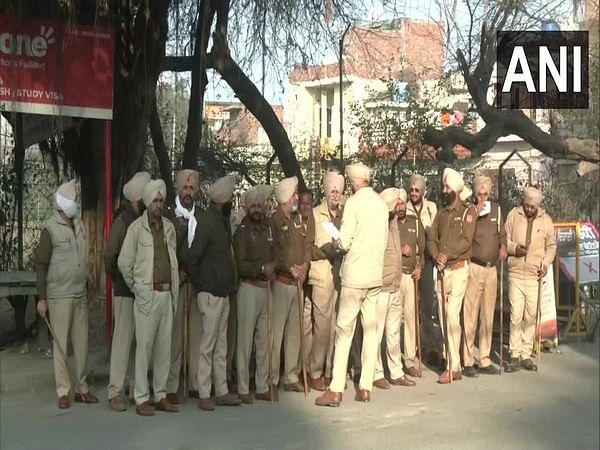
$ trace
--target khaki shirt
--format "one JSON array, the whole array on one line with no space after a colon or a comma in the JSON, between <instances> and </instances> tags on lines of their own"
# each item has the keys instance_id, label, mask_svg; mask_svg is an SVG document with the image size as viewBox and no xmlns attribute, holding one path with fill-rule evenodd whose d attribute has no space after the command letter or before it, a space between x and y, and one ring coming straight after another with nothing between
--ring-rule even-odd
<instances>
[{"instance_id":1,"label":"khaki shirt","mask_svg":"<svg viewBox=\"0 0 600 450\"><path fill-rule=\"evenodd\" d=\"M388 221L388 230L386 247L384 253L384 257L382 281L383 282L381 290L383 292L396 292L399 288L402 275L402 268L403 260L401 245L401 240L397 220L393 219Z\"/></svg>"},{"instance_id":2,"label":"khaki shirt","mask_svg":"<svg viewBox=\"0 0 600 450\"><path fill-rule=\"evenodd\" d=\"M154 283L171 283L170 267L170 263L167 245L165 240L162 222L158 226L153 222L150 223L150 228L152 235L154 248L153 269L153 279Z\"/></svg>"},{"instance_id":3,"label":"khaki shirt","mask_svg":"<svg viewBox=\"0 0 600 450\"><path fill-rule=\"evenodd\" d=\"M411 256L403 256L403 267L409 269L414 269L417 262L417 255L421 266L423 263L424 253L426 245L426 239L424 227L420 221L419 222L415 216L407 216L402 220L398 220L398 225L402 247L406 245L410 246L411 252Z\"/></svg>"},{"instance_id":4,"label":"khaki shirt","mask_svg":"<svg viewBox=\"0 0 600 450\"><path fill-rule=\"evenodd\" d=\"M257 224L246 216L238 227L233 238L233 243L236 261L239 275L242 280L249 280L262 287L267 287L267 280L262 273L262 267L266 264L273 262L273 239L270 225L265 221Z\"/></svg>"},{"instance_id":5,"label":"khaki shirt","mask_svg":"<svg viewBox=\"0 0 600 450\"><path fill-rule=\"evenodd\" d=\"M109 238L104 253L105 272L112 277L113 291L115 296L129 297L133 297L133 295L127 286L118 268L117 260L124 240L127 232L128 226L137 218L134 212L128 205L119 212L113 223L111 229Z\"/></svg>"},{"instance_id":6,"label":"khaki shirt","mask_svg":"<svg viewBox=\"0 0 600 450\"><path fill-rule=\"evenodd\" d=\"M423 199L421 205L417 207L409 200L407 204L407 216L414 216L418 218L421 222L427 234L428 235L437 213L437 207L435 203L425 199Z\"/></svg>"},{"instance_id":7,"label":"khaki shirt","mask_svg":"<svg viewBox=\"0 0 600 450\"><path fill-rule=\"evenodd\" d=\"M310 264L315 233L314 222L310 221L305 229L300 213L294 212L289 219L285 215L279 206L276 212L272 215L270 224L273 235L273 249L276 268L277 273L287 277L292 277L290 270L293 265Z\"/></svg>"},{"instance_id":8,"label":"khaki shirt","mask_svg":"<svg viewBox=\"0 0 600 450\"><path fill-rule=\"evenodd\" d=\"M506 234L499 206L492 202L490 213L484 216L479 216L476 221L476 225L472 245L471 254L471 258L477 260L477 262L495 264L498 258L498 251L501 245L506 247Z\"/></svg>"},{"instance_id":9,"label":"khaki shirt","mask_svg":"<svg viewBox=\"0 0 600 450\"><path fill-rule=\"evenodd\" d=\"M332 262L323 249L330 246L333 251L332 238L327 232L324 227L324 223L331 222L339 230L341 226L341 209L336 217L331 216L326 202L324 201L313 209L313 218L315 230L315 238L312 253L312 260L309 275L309 284L319 286L317 287L325 288L334 282L334 271Z\"/></svg>"},{"instance_id":10,"label":"khaki shirt","mask_svg":"<svg viewBox=\"0 0 600 450\"><path fill-rule=\"evenodd\" d=\"M447 255L447 267L462 260L468 260L471 254L471 247L476 223L477 211L474 205L467 205L462 203L455 207L450 205L439 210L432 225L427 244L427 247L432 258L435 261L440 253Z\"/></svg>"}]
</instances>

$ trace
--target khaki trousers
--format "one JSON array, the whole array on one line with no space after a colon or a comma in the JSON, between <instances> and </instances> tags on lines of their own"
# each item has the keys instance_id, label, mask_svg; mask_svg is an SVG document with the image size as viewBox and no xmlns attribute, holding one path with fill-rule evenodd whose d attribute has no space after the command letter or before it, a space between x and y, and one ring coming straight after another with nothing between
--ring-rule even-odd
<instances>
[{"instance_id":1,"label":"khaki trousers","mask_svg":"<svg viewBox=\"0 0 600 450\"><path fill-rule=\"evenodd\" d=\"M135 331L134 308L134 298L131 297L113 296L114 320L114 328L112 340L110 364L110 375L108 389L108 398L109 400L118 395L123 395L125 379L127 377L129 381L129 388L130 396L133 397L135 384L135 350L134 341Z\"/></svg>"},{"instance_id":2,"label":"khaki trousers","mask_svg":"<svg viewBox=\"0 0 600 450\"><path fill-rule=\"evenodd\" d=\"M378 350L377 343L377 304L380 288L362 289L342 287L336 327L335 342L335 349L333 369L333 376L330 387L331 391L340 393L344 391L349 353L353 338L358 316L360 312L363 331L363 337L361 357L362 367L359 388L368 390L372 389Z\"/></svg>"},{"instance_id":3,"label":"khaki trousers","mask_svg":"<svg viewBox=\"0 0 600 450\"><path fill-rule=\"evenodd\" d=\"M197 296L197 302L201 317L201 333L198 363L198 387L200 398L209 398L211 391L211 381L214 376L215 396L222 396L228 393L226 370L227 340L227 331L229 311L229 298L215 296L207 292L199 292Z\"/></svg>"},{"instance_id":4,"label":"khaki trousers","mask_svg":"<svg viewBox=\"0 0 600 450\"><path fill-rule=\"evenodd\" d=\"M417 359L416 357L417 345L416 335L415 298L415 284L414 280L410 274L403 274L400 285L398 305L392 305L391 311L395 311L396 308L401 311L403 325L403 337L404 363L406 368L415 367ZM394 355L394 365L399 361L399 355ZM388 362L389 360L389 347L388 349ZM399 326L398 328L398 336L399 334Z\"/></svg>"},{"instance_id":5,"label":"khaki trousers","mask_svg":"<svg viewBox=\"0 0 600 450\"><path fill-rule=\"evenodd\" d=\"M512 358L519 358L526 359L531 357L533 350L533 344L535 333L537 303L538 291L538 279L527 279L519 278L509 275L509 298L511 311L510 340L510 353Z\"/></svg>"},{"instance_id":6,"label":"khaki trousers","mask_svg":"<svg viewBox=\"0 0 600 450\"><path fill-rule=\"evenodd\" d=\"M88 386L86 380L88 349L88 312L87 297L83 296L48 300L49 319L59 344L64 351L68 353L68 342L71 342L73 350L73 358L71 364L78 385L74 387L75 391L81 393L88 393ZM57 397L69 395L71 389L71 383L66 363L58 350L55 341L54 345L53 360Z\"/></svg>"},{"instance_id":7,"label":"khaki trousers","mask_svg":"<svg viewBox=\"0 0 600 450\"><path fill-rule=\"evenodd\" d=\"M337 295L333 282L324 287L313 285L313 293L312 297L313 311L313 338L312 347L310 355L310 376L315 379L320 378L323 374L330 377L332 364L335 329L335 310Z\"/></svg>"},{"instance_id":8,"label":"khaki trousers","mask_svg":"<svg viewBox=\"0 0 600 450\"><path fill-rule=\"evenodd\" d=\"M249 394L250 364L253 341L255 346L256 364L255 380L257 393L264 393L268 391L268 341L267 318L267 288L255 286L242 281L238 291L237 304L237 358L236 362L238 390L239 394Z\"/></svg>"},{"instance_id":9,"label":"khaki trousers","mask_svg":"<svg viewBox=\"0 0 600 450\"><path fill-rule=\"evenodd\" d=\"M381 346L384 332L387 331L388 327L387 321L389 316L389 309L391 301L391 297L396 295L395 293L385 292L380 292L377 301L377 323L376 327L377 331L377 358L374 379L377 380L384 378L384 371L381 354L382 354ZM386 347L389 345L387 341L387 333L386 336ZM398 341L398 347L399 345L399 339Z\"/></svg>"},{"instance_id":10,"label":"khaki trousers","mask_svg":"<svg viewBox=\"0 0 600 450\"><path fill-rule=\"evenodd\" d=\"M475 336L479 322L479 359L478 363L480 367L488 367L491 363L490 356L495 306L496 301L497 273L495 266L485 267L472 263L469 266L469 277L466 290L463 308L464 339L463 352L463 362L465 367L473 366L475 362L474 350Z\"/></svg>"},{"instance_id":11,"label":"khaki trousers","mask_svg":"<svg viewBox=\"0 0 600 450\"><path fill-rule=\"evenodd\" d=\"M183 330L184 316L184 302L189 305L190 299L188 299L188 281L186 281L180 285L178 307L176 312L173 317L172 335L171 342L171 359L168 379L166 388L168 393L177 393L179 384L182 360Z\"/></svg>"},{"instance_id":12,"label":"khaki trousers","mask_svg":"<svg viewBox=\"0 0 600 450\"><path fill-rule=\"evenodd\" d=\"M232 294L228 297L229 301L229 311L227 327L227 345L226 368L226 372L227 380L231 380L234 372L234 364L236 356L237 330L238 330L237 317L237 294Z\"/></svg>"},{"instance_id":13,"label":"khaki trousers","mask_svg":"<svg viewBox=\"0 0 600 450\"><path fill-rule=\"evenodd\" d=\"M313 346L313 315L314 307L313 302L305 290L304 295L303 322L302 324L303 328L302 336L303 335L304 358L303 362L307 372L310 376L310 357ZM301 371L302 366L300 366Z\"/></svg>"},{"instance_id":14,"label":"khaki trousers","mask_svg":"<svg viewBox=\"0 0 600 450\"><path fill-rule=\"evenodd\" d=\"M442 346L441 327L437 327L434 321L433 316L436 310L439 306L439 295L436 300L437 290L434 283L433 276L433 264L430 257L425 257L424 264L421 273L421 277L419 281L420 299L421 336L424 352L433 351L439 352Z\"/></svg>"},{"instance_id":15,"label":"khaki trousers","mask_svg":"<svg viewBox=\"0 0 600 450\"><path fill-rule=\"evenodd\" d=\"M196 295L192 287L189 310L189 320L188 329L189 333L188 338L188 384L189 390L198 391L198 361L200 350L201 326L201 316L196 299Z\"/></svg>"},{"instance_id":16,"label":"khaki trousers","mask_svg":"<svg viewBox=\"0 0 600 450\"><path fill-rule=\"evenodd\" d=\"M280 362L280 358L282 343L284 347L284 367L283 382L287 384L298 382L298 377L300 358L300 328L298 310L297 289L296 285L289 285L276 280L272 283L273 295L273 313L272 322L273 328L272 375L273 385L279 384Z\"/></svg>"},{"instance_id":17,"label":"khaki trousers","mask_svg":"<svg viewBox=\"0 0 600 450\"><path fill-rule=\"evenodd\" d=\"M152 291L150 305L148 305L148 314L144 313L138 306L137 299L134 303L134 310L136 345L135 368L136 379L135 384L135 399L137 406L149 400L148 370L151 362L153 370L153 383L154 401L157 402L166 396L166 385L169 371L171 356L171 340L173 316L173 310L171 292L162 292Z\"/></svg>"},{"instance_id":18,"label":"khaki trousers","mask_svg":"<svg viewBox=\"0 0 600 450\"><path fill-rule=\"evenodd\" d=\"M461 367L460 353L461 337L461 328L460 315L467 284L469 273L469 265L466 261L464 267L454 270L447 268L444 272L444 284L446 303L446 317L448 333L449 348L445 348L445 355L449 369L453 371L458 371ZM439 308L439 317L443 319L442 306L442 302L444 298L441 291L441 275L438 275L437 291ZM442 325L442 333L444 331Z\"/></svg>"}]
</instances>

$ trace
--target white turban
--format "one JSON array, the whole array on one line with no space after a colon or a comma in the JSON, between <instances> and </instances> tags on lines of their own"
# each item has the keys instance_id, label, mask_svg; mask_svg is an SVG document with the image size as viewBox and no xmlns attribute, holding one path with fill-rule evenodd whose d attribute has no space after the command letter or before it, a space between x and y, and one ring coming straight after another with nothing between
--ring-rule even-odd
<instances>
[{"instance_id":1,"label":"white turban","mask_svg":"<svg viewBox=\"0 0 600 450\"><path fill-rule=\"evenodd\" d=\"M123 194L126 199L131 202L142 200L145 185L151 180L151 175L147 172L138 172L123 186Z\"/></svg>"},{"instance_id":2,"label":"white turban","mask_svg":"<svg viewBox=\"0 0 600 450\"><path fill-rule=\"evenodd\" d=\"M542 192L538 189L534 187L526 187L523 192L523 200L528 203L534 204L534 205L539 207L542 201L543 197Z\"/></svg>"},{"instance_id":3,"label":"white turban","mask_svg":"<svg viewBox=\"0 0 600 450\"><path fill-rule=\"evenodd\" d=\"M276 199L279 204L287 203L295 192L298 185L298 178L295 176L286 178L280 181L276 189Z\"/></svg>"},{"instance_id":4,"label":"white turban","mask_svg":"<svg viewBox=\"0 0 600 450\"><path fill-rule=\"evenodd\" d=\"M61 184L57 190L55 197L55 206L57 210L62 210L68 218L72 218L76 216L78 211L77 198L77 186L75 180L71 180L62 184Z\"/></svg>"},{"instance_id":5,"label":"white turban","mask_svg":"<svg viewBox=\"0 0 600 450\"><path fill-rule=\"evenodd\" d=\"M263 196L265 201L271 197L272 196L275 189L273 185L265 184L260 184L253 187L255 189Z\"/></svg>"},{"instance_id":6,"label":"white turban","mask_svg":"<svg viewBox=\"0 0 600 450\"><path fill-rule=\"evenodd\" d=\"M166 196L166 186L163 180L159 179L151 180L145 185L143 193L143 202L147 208L156 198L159 192L162 196L164 200Z\"/></svg>"},{"instance_id":7,"label":"white turban","mask_svg":"<svg viewBox=\"0 0 600 450\"><path fill-rule=\"evenodd\" d=\"M487 176L482 175L474 178L473 183L473 187L475 194L478 194L481 188L484 187L487 193L491 195L492 186L492 182L491 178Z\"/></svg>"},{"instance_id":8,"label":"white turban","mask_svg":"<svg viewBox=\"0 0 600 450\"><path fill-rule=\"evenodd\" d=\"M462 177L460 173L450 168L446 168L443 173L443 180L455 193L460 194L464 186L464 182Z\"/></svg>"},{"instance_id":9,"label":"white turban","mask_svg":"<svg viewBox=\"0 0 600 450\"><path fill-rule=\"evenodd\" d=\"M409 187L413 185L416 185L419 189L421 193L424 193L426 185L426 183L424 177L418 174L413 174L410 178L409 183Z\"/></svg>"},{"instance_id":10,"label":"white turban","mask_svg":"<svg viewBox=\"0 0 600 450\"><path fill-rule=\"evenodd\" d=\"M255 186L250 189L244 193L242 197L244 206L248 210L252 204L258 203L262 205L266 200L268 196L265 196L265 190L257 187L259 186Z\"/></svg>"},{"instance_id":11,"label":"white turban","mask_svg":"<svg viewBox=\"0 0 600 450\"><path fill-rule=\"evenodd\" d=\"M177 172L176 177L176 187L178 194L182 190L188 180L193 184L196 189L200 188L199 187L199 174L196 170L188 169L184 169Z\"/></svg>"},{"instance_id":12,"label":"white turban","mask_svg":"<svg viewBox=\"0 0 600 450\"><path fill-rule=\"evenodd\" d=\"M401 188L400 190L399 197L404 203L406 203L408 199L408 197L407 193L405 189Z\"/></svg>"},{"instance_id":13,"label":"white turban","mask_svg":"<svg viewBox=\"0 0 600 450\"><path fill-rule=\"evenodd\" d=\"M371 170L370 168L362 163L357 163L355 164L347 165L345 169L346 174L350 180L363 180L368 182L370 180Z\"/></svg>"},{"instance_id":14,"label":"white turban","mask_svg":"<svg viewBox=\"0 0 600 450\"><path fill-rule=\"evenodd\" d=\"M398 201L400 193L400 189L393 187L384 190L379 194L381 198L385 203L387 207L389 212L393 211Z\"/></svg>"},{"instance_id":15,"label":"white turban","mask_svg":"<svg viewBox=\"0 0 600 450\"><path fill-rule=\"evenodd\" d=\"M208 190L208 197L213 203L224 204L228 202L232 199L236 181L235 177L229 175L220 178L211 185Z\"/></svg>"},{"instance_id":16,"label":"white turban","mask_svg":"<svg viewBox=\"0 0 600 450\"><path fill-rule=\"evenodd\" d=\"M465 186L460 193L460 197L461 201L465 202L471 197L473 193L471 189L470 188Z\"/></svg>"},{"instance_id":17,"label":"white turban","mask_svg":"<svg viewBox=\"0 0 600 450\"><path fill-rule=\"evenodd\" d=\"M323 179L324 191L326 195L330 193L334 188L341 194L344 190L344 176L336 172L327 172Z\"/></svg>"}]
</instances>

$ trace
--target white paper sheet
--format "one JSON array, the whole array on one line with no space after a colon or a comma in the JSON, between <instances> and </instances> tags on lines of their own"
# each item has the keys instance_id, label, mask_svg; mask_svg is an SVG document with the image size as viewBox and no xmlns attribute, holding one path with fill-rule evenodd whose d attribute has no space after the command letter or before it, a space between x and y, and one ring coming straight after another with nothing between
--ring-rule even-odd
<instances>
[{"instance_id":1,"label":"white paper sheet","mask_svg":"<svg viewBox=\"0 0 600 450\"><path fill-rule=\"evenodd\" d=\"M341 237L339 231L332 222L323 222L322 224L326 232L331 236L333 240L337 240Z\"/></svg>"}]
</instances>

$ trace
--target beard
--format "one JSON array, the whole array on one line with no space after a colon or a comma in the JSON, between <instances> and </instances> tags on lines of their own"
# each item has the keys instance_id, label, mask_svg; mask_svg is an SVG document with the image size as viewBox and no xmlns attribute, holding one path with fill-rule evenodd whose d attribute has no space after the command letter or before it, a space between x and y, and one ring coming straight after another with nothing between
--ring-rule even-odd
<instances>
[{"instance_id":1,"label":"beard","mask_svg":"<svg viewBox=\"0 0 600 450\"><path fill-rule=\"evenodd\" d=\"M250 216L251 220L256 223L258 223L262 221L262 214L259 212L253 212Z\"/></svg>"},{"instance_id":2,"label":"beard","mask_svg":"<svg viewBox=\"0 0 600 450\"><path fill-rule=\"evenodd\" d=\"M398 218L398 219L403 220L406 216L406 210L402 210L404 211L400 211L396 213L396 214Z\"/></svg>"},{"instance_id":3,"label":"beard","mask_svg":"<svg viewBox=\"0 0 600 450\"><path fill-rule=\"evenodd\" d=\"M442 193L442 200L444 204L445 205L449 205L453 203L456 196L456 194L452 192L450 193Z\"/></svg>"},{"instance_id":4,"label":"beard","mask_svg":"<svg viewBox=\"0 0 600 450\"><path fill-rule=\"evenodd\" d=\"M186 195L180 199L182 204L185 208L190 209L193 207L194 203L192 196L188 195Z\"/></svg>"},{"instance_id":5,"label":"beard","mask_svg":"<svg viewBox=\"0 0 600 450\"><path fill-rule=\"evenodd\" d=\"M294 214L295 213L298 211L298 206L299 205L295 204L291 206L291 210Z\"/></svg>"}]
</instances>

